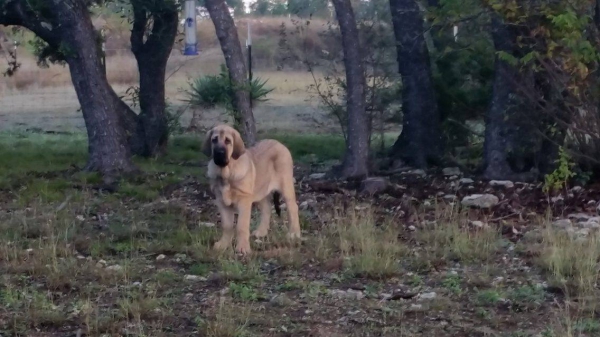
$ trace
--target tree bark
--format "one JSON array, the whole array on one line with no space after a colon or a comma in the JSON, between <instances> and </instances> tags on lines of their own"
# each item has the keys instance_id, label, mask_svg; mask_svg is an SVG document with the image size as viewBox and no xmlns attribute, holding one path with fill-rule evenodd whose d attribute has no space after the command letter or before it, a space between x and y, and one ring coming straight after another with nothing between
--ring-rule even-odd
<instances>
[{"instance_id":1,"label":"tree bark","mask_svg":"<svg viewBox=\"0 0 600 337\"><path fill-rule=\"evenodd\" d=\"M440 128L440 118L434 89L429 56L424 37L424 19L415 0L390 0L390 5L397 48L397 55L399 67L399 72L402 78L403 92L402 96L403 122L402 132L391 149L391 156L404 160L410 165L415 167L424 168L431 164L439 163L442 157L443 145L442 134Z\"/></svg>"},{"instance_id":2,"label":"tree bark","mask_svg":"<svg viewBox=\"0 0 600 337\"><path fill-rule=\"evenodd\" d=\"M236 27L228 8L224 0L205 0L205 5L213 22L225 59L231 81L234 87L234 94L232 98L235 122L240 129L245 142L251 146L256 142L256 129L254 117L252 111L245 62Z\"/></svg>"},{"instance_id":3,"label":"tree bark","mask_svg":"<svg viewBox=\"0 0 600 337\"><path fill-rule=\"evenodd\" d=\"M496 56L495 61L495 75L493 85L492 101L485 117L484 163L484 177L488 179L508 179L514 173L510 166L508 159L508 154L512 147L511 141L509 136L511 127L509 119L515 102L511 102L511 96L514 96L513 81L518 77L518 71L504 60ZM512 55L514 51L516 39L514 32L502 22L502 20L495 13L492 18L492 35L496 51L501 51L506 52Z\"/></svg>"},{"instance_id":4,"label":"tree bark","mask_svg":"<svg viewBox=\"0 0 600 337\"><path fill-rule=\"evenodd\" d=\"M97 36L93 27L87 6L84 1L72 0L52 0L45 3L44 8L48 17L42 16L32 11L27 1L15 0L6 3L0 12L0 24L22 26L28 28L49 44L64 51L65 59L69 67L73 84L81 106L88 136L89 157L85 169L100 172L106 182L113 182L119 175L137 170L131 160L131 153L128 146L126 132L122 125L118 107L121 102L108 83L101 67Z\"/></svg>"},{"instance_id":5,"label":"tree bark","mask_svg":"<svg viewBox=\"0 0 600 337\"><path fill-rule=\"evenodd\" d=\"M138 123L133 131L140 134L141 138L133 148L139 147L139 142L143 145L139 154L146 157L152 156L165 149L169 134L166 112L165 93L165 76L167 63L177 34L178 16L178 10L177 6L166 1L154 8L146 8L146 2L140 0L133 0L132 4L134 16L134 22L130 40L132 51L136 58L140 77L139 100L141 112ZM152 28L148 37L144 40L150 16L153 18Z\"/></svg>"},{"instance_id":6,"label":"tree bark","mask_svg":"<svg viewBox=\"0 0 600 337\"><path fill-rule=\"evenodd\" d=\"M353 9L350 0L333 0L337 18L341 31L347 87L346 97L347 101L347 128L348 136L345 153L340 173L342 178L359 178L367 176L368 172L370 123L365 108L365 76L357 26Z\"/></svg>"}]
</instances>

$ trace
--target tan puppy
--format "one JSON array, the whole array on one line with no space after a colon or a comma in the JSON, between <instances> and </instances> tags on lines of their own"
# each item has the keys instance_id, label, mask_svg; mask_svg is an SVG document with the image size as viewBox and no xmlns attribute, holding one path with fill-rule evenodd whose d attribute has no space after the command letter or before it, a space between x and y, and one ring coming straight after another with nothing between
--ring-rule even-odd
<instances>
[{"instance_id":1,"label":"tan puppy","mask_svg":"<svg viewBox=\"0 0 600 337\"><path fill-rule=\"evenodd\" d=\"M249 231L250 225L252 203L258 203L261 216L259 227L251 234L257 237L263 237L267 235L270 226L271 206L270 198L273 193L280 193L286 202L289 218L288 237L294 239L301 237L293 174L293 161L290 151L278 141L269 139L260 141L254 146L246 149L239 132L227 125L218 125L207 133L203 146L203 152L211 158L207 172L211 188L216 198L216 204L220 212L223 231L221 238L215 243L214 248L220 250L225 249L231 245L234 234L234 214L238 213L236 243L236 252L245 254L251 252ZM276 208L279 214L278 204Z\"/></svg>"}]
</instances>

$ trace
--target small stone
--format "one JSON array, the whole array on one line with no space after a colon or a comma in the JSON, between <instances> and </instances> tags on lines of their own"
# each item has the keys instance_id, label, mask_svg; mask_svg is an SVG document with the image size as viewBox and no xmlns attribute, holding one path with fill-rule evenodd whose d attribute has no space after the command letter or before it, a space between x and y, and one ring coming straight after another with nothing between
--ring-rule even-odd
<instances>
[{"instance_id":1,"label":"small stone","mask_svg":"<svg viewBox=\"0 0 600 337\"><path fill-rule=\"evenodd\" d=\"M132 284L132 285L137 287L141 287L142 285L142 283L138 281L137 281Z\"/></svg>"},{"instance_id":2,"label":"small stone","mask_svg":"<svg viewBox=\"0 0 600 337\"><path fill-rule=\"evenodd\" d=\"M292 305L296 303L285 294L278 294L271 298L270 303L276 306L281 307L287 307Z\"/></svg>"},{"instance_id":3,"label":"small stone","mask_svg":"<svg viewBox=\"0 0 600 337\"><path fill-rule=\"evenodd\" d=\"M447 167L442 170L442 172L444 176L457 176L461 174L461 172L459 168L457 167Z\"/></svg>"},{"instance_id":4,"label":"small stone","mask_svg":"<svg viewBox=\"0 0 600 337\"><path fill-rule=\"evenodd\" d=\"M576 193L582 190L582 187L580 186L575 186L570 190L575 193Z\"/></svg>"},{"instance_id":5,"label":"small stone","mask_svg":"<svg viewBox=\"0 0 600 337\"><path fill-rule=\"evenodd\" d=\"M388 187L390 183L387 178L379 177L370 177L362 181L359 189L360 193L370 195L374 195L379 194L385 191Z\"/></svg>"},{"instance_id":6,"label":"small stone","mask_svg":"<svg viewBox=\"0 0 600 337\"><path fill-rule=\"evenodd\" d=\"M205 281L208 280L204 277L196 275L185 275L184 278L184 280L189 281Z\"/></svg>"},{"instance_id":7,"label":"small stone","mask_svg":"<svg viewBox=\"0 0 600 337\"><path fill-rule=\"evenodd\" d=\"M77 220L82 222L86 220L85 219L82 215L77 215L76 218Z\"/></svg>"},{"instance_id":8,"label":"small stone","mask_svg":"<svg viewBox=\"0 0 600 337\"><path fill-rule=\"evenodd\" d=\"M572 227L572 223L571 220L567 219L560 219L553 222L552 225L557 228L564 229L570 227Z\"/></svg>"},{"instance_id":9,"label":"small stone","mask_svg":"<svg viewBox=\"0 0 600 337\"><path fill-rule=\"evenodd\" d=\"M551 198L551 202L554 203L562 202L564 199L565 198L561 195L554 197Z\"/></svg>"},{"instance_id":10,"label":"small stone","mask_svg":"<svg viewBox=\"0 0 600 337\"><path fill-rule=\"evenodd\" d=\"M77 255L77 259L82 260L86 259L85 256L81 255Z\"/></svg>"},{"instance_id":11,"label":"small stone","mask_svg":"<svg viewBox=\"0 0 600 337\"><path fill-rule=\"evenodd\" d=\"M312 180L316 180L323 179L326 175L326 173L313 173L308 176L308 178Z\"/></svg>"},{"instance_id":12,"label":"small stone","mask_svg":"<svg viewBox=\"0 0 600 337\"><path fill-rule=\"evenodd\" d=\"M492 186L499 186L507 188L512 188L514 187L514 183L512 181L504 180L492 180L488 183Z\"/></svg>"},{"instance_id":13,"label":"small stone","mask_svg":"<svg viewBox=\"0 0 600 337\"><path fill-rule=\"evenodd\" d=\"M114 272L122 271L123 269L123 267L117 264L115 265L113 265L106 268L107 271L116 271Z\"/></svg>"},{"instance_id":14,"label":"small stone","mask_svg":"<svg viewBox=\"0 0 600 337\"><path fill-rule=\"evenodd\" d=\"M300 203L299 208L301 210L307 210L309 205L307 201L302 201L304 202Z\"/></svg>"},{"instance_id":15,"label":"small stone","mask_svg":"<svg viewBox=\"0 0 600 337\"><path fill-rule=\"evenodd\" d=\"M471 220L470 225L474 227L481 228L487 227L487 224L486 224L481 221L472 221Z\"/></svg>"},{"instance_id":16,"label":"small stone","mask_svg":"<svg viewBox=\"0 0 600 337\"><path fill-rule=\"evenodd\" d=\"M470 178L461 178L459 181L460 184L465 185L473 184L474 182L474 180Z\"/></svg>"},{"instance_id":17,"label":"small stone","mask_svg":"<svg viewBox=\"0 0 600 337\"><path fill-rule=\"evenodd\" d=\"M165 259L167 257L163 254L161 254L156 257L156 261L161 261Z\"/></svg>"},{"instance_id":18,"label":"small stone","mask_svg":"<svg viewBox=\"0 0 600 337\"><path fill-rule=\"evenodd\" d=\"M417 228L413 225L411 225L407 228L411 231L415 231L416 229Z\"/></svg>"},{"instance_id":19,"label":"small stone","mask_svg":"<svg viewBox=\"0 0 600 337\"><path fill-rule=\"evenodd\" d=\"M420 312L424 310L423 305L419 304L411 304L409 308L408 307L408 312Z\"/></svg>"},{"instance_id":20,"label":"small stone","mask_svg":"<svg viewBox=\"0 0 600 337\"><path fill-rule=\"evenodd\" d=\"M205 227L210 228L215 227L215 224L211 222L199 222L199 226L201 227Z\"/></svg>"},{"instance_id":21,"label":"small stone","mask_svg":"<svg viewBox=\"0 0 600 337\"><path fill-rule=\"evenodd\" d=\"M365 296L363 292L358 290L348 289L347 291L336 289L330 291L330 295L331 294L339 298L355 299L358 300L363 299Z\"/></svg>"},{"instance_id":22,"label":"small stone","mask_svg":"<svg viewBox=\"0 0 600 337\"><path fill-rule=\"evenodd\" d=\"M108 263L104 260L102 259L100 260L99 260L97 264L101 265L102 266L106 266L107 264Z\"/></svg>"},{"instance_id":23,"label":"small stone","mask_svg":"<svg viewBox=\"0 0 600 337\"><path fill-rule=\"evenodd\" d=\"M430 292L426 293L423 293L418 296L419 299L424 300L431 300L436 298L437 296L438 295L434 292Z\"/></svg>"},{"instance_id":24,"label":"small stone","mask_svg":"<svg viewBox=\"0 0 600 337\"><path fill-rule=\"evenodd\" d=\"M466 207L490 208L498 204L499 200L497 196L490 194L475 194L466 196L462 199L461 204Z\"/></svg>"},{"instance_id":25,"label":"small stone","mask_svg":"<svg viewBox=\"0 0 600 337\"><path fill-rule=\"evenodd\" d=\"M448 194L449 195L445 195L444 194L443 199L449 201L453 201L457 199L457 196L456 195L452 195Z\"/></svg>"},{"instance_id":26,"label":"small stone","mask_svg":"<svg viewBox=\"0 0 600 337\"><path fill-rule=\"evenodd\" d=\"M408 175L412 175L424 177L427 175L425 171L422 169L418 169L414 170L411 170L403 173L403 174Z\"/></svg>"},{"instance_id":27,"label":"small stone","mask_svg":"<svg viewBox=\"0 0 600 337\"><path fill-rule=\"evenodd\" d=\"M26 248L26 253L30 254L33 253L34 249L30 248L28 248L27 250Z\"/></svg>"},{"instance_id":28,"label":"small stone","mask_svg":"<svg viewBox=\"0 0 600 337\"><path fill-rule=\"evenodd\" d=\"M586 228L583 228L578 230L574 233L576 237L583 238L584 238L588 237L590 233L590 229Z\"/></svg>"}]
</instances>

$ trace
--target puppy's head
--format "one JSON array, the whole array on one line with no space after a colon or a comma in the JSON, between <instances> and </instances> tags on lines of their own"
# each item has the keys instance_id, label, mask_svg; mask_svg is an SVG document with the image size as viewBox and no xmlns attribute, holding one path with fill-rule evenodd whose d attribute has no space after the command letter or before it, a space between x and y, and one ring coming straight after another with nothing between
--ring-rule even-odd
<instances>
[{"instance_id":1,"label":"puppy's head","mask_svg":"<svg viewBox=\"0 0 600 337\"><path fill-rule=\"evenodd\" d=\"M215 164L220 167L226 167L232 158L236 160L245 153L245 145L238 131L231 127L226 125L219 125L208 131L204 141L202 150L205 155L212 158Z\"/></svg>"}]
</instances>

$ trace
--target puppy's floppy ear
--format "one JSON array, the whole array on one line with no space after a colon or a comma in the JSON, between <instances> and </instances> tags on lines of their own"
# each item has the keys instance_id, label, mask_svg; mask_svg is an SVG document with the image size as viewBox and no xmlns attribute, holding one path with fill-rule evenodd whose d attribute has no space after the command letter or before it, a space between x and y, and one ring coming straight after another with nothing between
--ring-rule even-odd
<instances>
[{"instance_id":1,"label":"puppy's floppy ear","mask_svg":"<svg viewBox=\"0 0 600 337\"><path fill-rule=\"evenodd\" d=\"M202 147L202 151L207 157L211 157L212 144L212 140L213 130L211 129L212 130L208 131L205 137Z\"/></svg>"},{"instance_id":2,"label":"puppy's floppy ear","mask_svg":"<svg viewBox=\"0 0 600 337\"><path fill-rule=\"evenodd\" d=\"M245 145L242 138L240 134L237 130L233 130L233 147L232 158L237 160L240 156L244 154L246 150Z\"/></svg>"}]
</instances>

